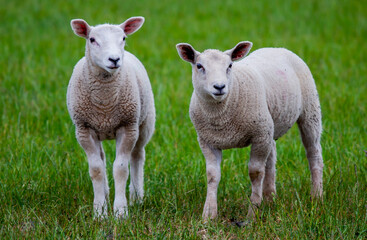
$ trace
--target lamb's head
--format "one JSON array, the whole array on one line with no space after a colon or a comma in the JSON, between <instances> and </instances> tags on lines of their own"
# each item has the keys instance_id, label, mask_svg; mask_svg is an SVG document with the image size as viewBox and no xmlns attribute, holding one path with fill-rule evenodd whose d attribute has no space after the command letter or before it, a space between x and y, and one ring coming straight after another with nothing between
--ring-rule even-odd
<instances>
[{"instance_id":1,"label":"lamb's head","mask_svg":"<svg viewBox=\"0 0 367 240\"><path fill-rule=\"evenodd\" d=\"M184 43L177 44L176 47L179 54L182 59L192 64L192 80L195 91L201 98L209 100L222 101L228 96L232 80L232 66L233 62L241 59L246 56L252 47L252 43L247 41L239 43L233 48L224 52L209 49L201 53L195 50L190 44Z\"/></svg>"},{"instance_id":2,"label":"lamb's head","mask_svg":"<svg viewBox=\"0 0 367 240\"><path fill-rule=\"evenodd\" d=\"M133 17L128 19L123 23L119 25L104 24L93 27L88 25L88 23L82 19L75 19L71 21L71 26L75 34L86 39L86 56L91 63L112 74L121 66L124 55L124 49L126 36L136 32L141 27L144 22L144 17Z\"/></svg>"}]
</instances>

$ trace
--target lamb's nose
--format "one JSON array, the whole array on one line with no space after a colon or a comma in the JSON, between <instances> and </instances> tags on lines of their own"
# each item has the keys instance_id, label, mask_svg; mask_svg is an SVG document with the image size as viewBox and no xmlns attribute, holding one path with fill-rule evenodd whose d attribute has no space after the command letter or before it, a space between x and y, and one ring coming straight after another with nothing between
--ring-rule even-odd
<instances>
[{"instance_id":1,"label":"lamb's nose","mask_svg":"<svg viewBox=\"0 0 367 240\"><path fill-rule=\"evenodd\" d=\"M109 58L108 60L114 63L115 67L117 64L117 62L121 59L118 57L116 58Z\"/></svg>"},{"instance_id":2,"label":"lamb's nose","mask_svg":"<svg viewBox=\"0 0 367 240\"><path fill-rule=\"evenodd\" d=\"M213 87L218 90L220 91L225 88L225 84L220 84L222 85L217 84L216 83Z\"/></svg>"}]
</instances>

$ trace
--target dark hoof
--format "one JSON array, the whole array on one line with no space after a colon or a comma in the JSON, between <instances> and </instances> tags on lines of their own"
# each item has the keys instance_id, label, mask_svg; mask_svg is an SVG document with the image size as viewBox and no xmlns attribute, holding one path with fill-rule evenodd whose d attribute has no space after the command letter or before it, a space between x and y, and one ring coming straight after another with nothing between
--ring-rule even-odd
<instances>
[{"instance_id":1,"label":"dark hoof","mask_svg":"<svg viewBox=\"0 0 367 240\"><path fill-rule=\"evenodd\" d=\"M251 221L250 220L246 220L241 222L237 221L231 219L231 224L234 226L240 227L244 227L250 225L251 223Z\"/></svg>"}]
</instances>

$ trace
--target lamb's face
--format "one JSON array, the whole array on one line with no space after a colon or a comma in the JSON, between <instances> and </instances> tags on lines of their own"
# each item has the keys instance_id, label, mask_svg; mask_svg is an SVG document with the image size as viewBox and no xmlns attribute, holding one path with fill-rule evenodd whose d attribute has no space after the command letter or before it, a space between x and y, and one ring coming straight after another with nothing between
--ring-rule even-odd
<instances>
[{"instance_id":1,"label":"lamb's face","mask_svg":"<svg viewBox=\"0 0 367 240\"><path fill-rule=\"evenodd\" d=\"M87 41L86 46L88 55L86 56L93 64L110 73L114 73L121 66L124 55L124 49L126 36L136 32L141 27L144 22L144 17L131 17L121 24L119 25L113 25L105 24L94 27L90 27L87 22L82 19L75 19L71 21L71 26L75 34L86 39Z\"/></svg>"},{"instance_id":2,"label":"lamb's face","mask_svg":"<svg viewBox=\"0 0 367 240\"><path fill-rule=\"evenodd\" d=\"M98 66L106 71L110 73L114 73L121 65L124 54L124 50L126 35L120 27L111 25L101 25L93 28L91 30L87 40L87 48L90 55L90 59L94 65Z\"/></svg>"},{"instance_id":3,"label":"lamb's face","mask_svg":"<svg viewBox=\"0 0 367 240\"><path fill-rule=\"evenodd\" d=\"M233 62L241 59L247 55L252 46L251 42L245 41L239 43L233 48L224 52L217 50L207 50L202 53L195 50L190 44L182 43L176 45L177 50L181 58L186 61L191 63L193 68L193 75L192 79L195 91L201 98L209 100L223 101L228 95L231 88L232 80L232 66Z\"/></svg>"},{"instance_id":4,"label":"lamb's face","mask_svg":"<svg viewBox=\"0 0 367 240\"><path fill-rule=\"evenodd\" d=\"M230 57L226 54L217 50L207 50L202 53L198 55L196 63L192 65L193 69L193 85L195 90L197 94L206 99L213 99L217 101L223 101L228 95L232 80L232 61Z\"/></svg>"}]
</instances>

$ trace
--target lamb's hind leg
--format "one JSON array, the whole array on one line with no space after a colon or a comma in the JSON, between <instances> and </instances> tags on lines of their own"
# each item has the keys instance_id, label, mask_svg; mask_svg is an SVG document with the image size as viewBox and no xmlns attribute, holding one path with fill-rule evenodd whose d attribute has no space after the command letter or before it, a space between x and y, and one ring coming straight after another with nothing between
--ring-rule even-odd
<instances>
[{"instance_id":1,"label":"lamb's hind leg","mask_svg":"<svg viewBox=\"0 0 367 240\"><path fill-rule=\"evenodd\" d=\"M263 198L267 201L271 202L276 193L275 179L276 177L276 166L275 168L276 162L276 144L274 140L272 142L272 146L268 157L266 162L265 171L265 175L263 183Z\"/></svg>"},{"instance_id":2,"label":"lamb's hind leg","mask_svg":"<svg viewBox=\"0 0 367 240\"><path fill-rule=\"evenodd\" d=\"M138 138L138 128L136 125L122 128L117 131L116 144L116 158L113 165L113 173L115 184L115 191L114 212L116 217L120 217L124 218L128 216L127 202L126 195L126 184L129 174L128 164L131 158L132 152Z\"/></svg>"},{"instance_id":3,"label":"lamb's hind leg","mask_svg":"<svg viewBox=\"0 0 367 240\"><path fill-rule=\"evenodd\" d=\"M144 122L140 125L139 130L139 137L132 153L130 165L131 180L130 183L130 204L133 204L135 202L141 203L143 199L144 195L144 174L145 152L145 146L149 141L153 134L155 121L155 115L152 110Z\"/></svg>"},{"instance_id":4,"label":"lamb's hind leg","mask_svg":"<svg viewBox=\"0 0 367 240\"><path fill-rule=\"evenodd\" d=\"M131 160L130 165L131 180L130 181L130 204L132 204L136 202L140 203L142 200L144 196L144 171L145 155L145 151L144 147L139 147L134 149Z\"/></svg>"},{"instance_id":5,"label":"lamb's hind leg","mask_svg":"<svg viewBox=\"0 0 367 240\"><path fill-rule=\"evenodd\" d=\"M102 143L103 142L99 141L99 145L101 158L104 164L104 169L106 169L106 158L105 153L103 148ZM109 191L108 180L107 171L105 171L105 179L104 183L105 187L104 186L105 192L105 198L108 199L109 195Z\"/></svg>"},{"instance_id":6,"label":"lamb's hind leg","mask_svg":"<svg viewBox=\"0 0 367 240\"><path fill-rule=\"evenodd\" d=\"M323 173L323 165L322 150L320 140L322 130L321 119L321 112L319 107L312 111L306 111L302 114L297 123L301 134L303 144L305 148L308 160L311 173L312 184L311 195L317 198L322 197L323 189L323 179L322 181Z\"/></svg>"}]
</instances>

